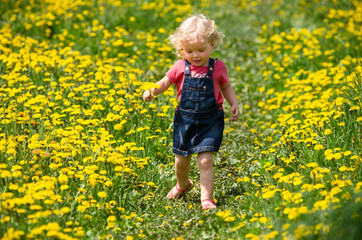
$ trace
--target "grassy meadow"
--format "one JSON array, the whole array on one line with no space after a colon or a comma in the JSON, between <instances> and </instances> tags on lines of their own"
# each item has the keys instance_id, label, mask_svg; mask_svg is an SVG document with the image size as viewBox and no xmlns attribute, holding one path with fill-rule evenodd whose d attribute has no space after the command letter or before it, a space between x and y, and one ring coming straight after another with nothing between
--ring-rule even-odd
<instances>
[{"instance_id":1,"label":"grassy meadow","mask_svg":"<svg viewBox=\"0 0 362 240\"><path fill-rule=\"evenodd\" d=\"M0 239L178 239L337 239L352 240L362 235L362 68L361 60L362 24L362 3L356 0L204 0L200 1L140 0L125 1L117 0L0 0ZM215 200L219 207L214 210L202 210L200 203L199 174L195 158L192 162L191 178L197 184L183 199L167 202L166 195L176 182L171 149L172 139L172 116L177 103L175 88L171 88L151 102L143 102L142 93L160 79L178 58L166 39L187 16L204 12L214 19L225 36L224 43L211 55L225 62L242 112L240 119L235 123L226 122L223 144L220 152L215 154ZM230 117L229 106L225 103L226 118Z\"/></svg>"}]
</instances>

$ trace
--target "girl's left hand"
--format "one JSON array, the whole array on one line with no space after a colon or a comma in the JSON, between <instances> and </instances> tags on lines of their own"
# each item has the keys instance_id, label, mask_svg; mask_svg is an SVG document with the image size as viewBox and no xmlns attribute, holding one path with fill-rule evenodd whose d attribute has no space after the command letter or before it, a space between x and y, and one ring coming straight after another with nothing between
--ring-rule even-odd
<instances>
[{"instance_id":1,"label":"girl's left hand","mask_svg":"<svg viewBox=\"0 0 362 240\"><path fill-rule=\"evenodd\" d=\"M238 120L240 112L239 107L238 109L238 105L233 105L235 106L231 106L231 111L229 112L233 115L232 116L229 120L230 121L234 121Z\"/></svg>"}]
</instances>

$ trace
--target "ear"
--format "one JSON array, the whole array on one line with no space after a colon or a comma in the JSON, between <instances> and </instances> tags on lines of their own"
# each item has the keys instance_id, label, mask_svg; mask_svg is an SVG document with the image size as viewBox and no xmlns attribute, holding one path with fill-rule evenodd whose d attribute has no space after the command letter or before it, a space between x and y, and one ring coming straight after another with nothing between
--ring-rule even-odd
<instances>
[{"instance_id":1,"label":"ear","mask_svg":"<svg viewBox=\"0 0 362 240\"><path fill-rule=\"evenodd\" d=\"M179 57L185 58L184 49L181 47L180 47L177 52Z\"/></svg>"}]
</instances>

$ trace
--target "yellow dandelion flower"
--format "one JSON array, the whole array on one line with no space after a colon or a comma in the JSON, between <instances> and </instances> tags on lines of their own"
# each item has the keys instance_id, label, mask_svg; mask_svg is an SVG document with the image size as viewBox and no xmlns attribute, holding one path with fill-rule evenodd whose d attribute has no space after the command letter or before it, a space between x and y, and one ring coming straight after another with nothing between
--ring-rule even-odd
<instances>
[{"instance_id":1,"label":"yellow dandelion flower","mask_svg":"<svg viewBox=\"0 0 362 240\"><path fill-rule=\"evenodd\" d=\"M259 222L263 224L267 222L269 220L265 217L260 217L259 220Z\"/></svg>"},{"instance_id":2,"label":"yellow dandelion flower","mask_svg":"<svg viewBox=\"0 0 362 240\"><path fill-rule=\"evenodd\" d=\"M103 191L102 191L97 194L100 198L106 198L107 196L107 194Z\"/></svg>"},{"instance_id":3,"label":"yellow dandelion flower","mask_svg":"<svg viewBox=\"0 0 362 240\"><path fill-rule=\"evenodd\" d=\"M356 111L360 110L360 107L358 106L354 106L350 108L349 111L355 111L356 109Z\"/></svg>"},{"instance_id":4,"label":"yellow dandelion flower","mask_svg":"<svg viewBox=\"0 0 362 240\"><path fill-rule=\"evenodd\" d=\"M302 206L298 209L298 213L300 214L304 214L308 213L308 208L306 206Z\"/></svg>"},{"instance_id":5,"label":"yellow dandelion flower","mask_svg":"<svg viewBox=\"0 0 362 240\"><path fill-rule=\"evenodd\" d=\"M235 221L235 217L231 216L228 217L223 220L226 222L230 222Z\"/></svg>"},{"instance_id":6,"label":"yellow dandelion flower","mask_svg":"<svg viewBox=\"0 0 362 240\"><path fill-rule=\"evenodd\" d=\"M67 175L61 174L58 178L59 183L63 183L62 184L67 182L68 181L68 177L66 176Z\"/></svg>"},{"instance_id":7,"label":"yellow dandelion flower","mask_svg":"<svg viewBox=\"0 0 362 240\"><path fill-rule=\"evenodd\" d=\"M337 153L333 155L333 156L336 160L341 159L343 155L341 154L343 153Z\"/></svg>"},{"instance_id":8,"label":"yellow dandelion flower","mask_svg":"<svg viewBox=\"0 0 362 240\"><path fill-rule=\"evenodd\" d=\"M290 226L292 224L287 223L283 225L282 228L283 231L287 230Z\"/></svg>"},{"instance_id":9,"label":"yellow dandelion flower","mask_svg":"<svg viewBox=\"0 0 362 240\"><path fill-rule=\"evenodd\" d=\"M107 222L112 222L116 221L117 218L113 215L111 215L107 218Z\"/></svg>"},{"instance_id":10,"label":"yellow dandelion flower","mask_svg":"<svg viewBox=\"0 0 362 240\"><path fill-rule=\"evenodd\" d=\"M264 199L268 199L273 197L275 195L275 191L273 189L272 191L268 191L262 194L262 198Z\"/></svg>"},{"instance_id":11,"label":"yellow dandelion flower","mask_svg":"<svg viewBox=\"0 0 362 240\"><path fill-rule=\"evenodd\" d=\"M77 210L80 212L84 212L86 209L84 206L80 205L77 207Z\"/></svg>"},{"instance_id":12,"label":"yellow dandelion flower","mask_svg":"<svg viewBox=\"0 0 362 240\"><path fill-rule=\"evenodd\" d=\"M291 221L292 220L296 219L298 216L299 215L296 209L294 208L289 212L288 217Z\"/></svg>"},{"instance_id":13,"label":"yellow dandelion flower","mask_svg":"<svg viewBox=\"0 0 362 240\"><path fill-rule=\"evenodd\" d=\"M346 151L342 154L345 156L347 156L351 155L352 152L350 151Z\"/></svg>"},{"instance_id":14,"label":"yellow dandelion flower","mask_svg":"<svg viewBox=\"0 0 362 240\"><path fill-rule=\"evenodd\" d=\"M349 158L352 160L357 160L358 158L358 156L357 155L353 155L353 156Z\"/></svg>"},{"instance_id":15,"label":"yellow dandelion flower","mask_svg":"<svg viewBox=\"0 0 362 240\"><path fill-rule=\"evenodd\" d=\"M246 238L254 240L259 240L260 239L259 236L252 233L249 233L245 235L245 239Z\"/></svg>"},{"instance_id":16,"label":"yellow dandelion flower","mask_svg":"<svg viewBox=\"0 0 362 240\"><path fill-rule=\"evenodd\" d=\"M314 162L306 164L307 167L313 168L318 167L318 164Z\"/></svg>"},{"instance_id":17,"label":"yellow dandelion flower","mask_svg":"<svg viewBox=\"0 0 362 240\"><path fill-rule=\"evenodd\" d=\"M185 222L183 225L186 227L192 224L189 222Z\"/></svg>"},{"instance_id":18,"label":"yellow dandelion flower","mask_svg":"<svg viewBox=\"0 0 362 240\"><path fill-rule=\"evenodd\" d=\"M11 177L11 172L7 170L2 170L1 173L1 178L4 178Z\"/></svg>"},{"instance_id":19,"label":"yellow dandelion flower","mask_svg":"<svg viewBox=\"0 0 362 240\"><path fill-rule=\"evenodd\" d=\"M333 159L334 156L333 151L334 150L328 149L327 149L324 154L325 155L327 160L329 160Z\"/></svg>"},{"instance_id":20,"label":"yellow dandelion flower","mask_svg":"<svg viewBox=\"0 0 362 240\"><path fill-rule=\"evenodd\" d=\"M314 148L314 150L319 150L323 149L323 145L319 144L317 144Z\"/></svg>"},{"instance_id":21,"label":"yellow dandelion flower","mask_svg":"<svg viewBox=\"0 0 362 240\"><path fill-rule=\"evenodd\" d=\"M61 212L65 213L69 213L70 212L70 208L68 207L63 207L61 210Z\"/></svg>"},{"instance_id":22,"label":"yellow dandelion flower","mask_svg":"<svg viewBox=\"0 0 362 240\"><path fill-rule=\"evenodd\" d=\"M330 192L330 195L334 196L335 195L341 192L342 191L341 188L337 187L333 187Z\"/></svg>"},{"instance_id":23,"label":"yellow dandelion flower","mask_svg":"<svg viewBox=\"0 0 362 240\"><path fill-rule=\"evenodd\" d=\"M327 129L324 131L324 135L329 135L333 132L332 131L331 129Z\"/></svg>"},{"instance_id":24,"label":"yellow dandelion flower","mask_svg":"<svg viewBox=\"0 0 362 240\"><path fill-rule=\"evenodd\" d=\"M339 168L340 173L341 172L344 172L348 170L346 166L343 166Z\"/></svg>"}]
</instances>

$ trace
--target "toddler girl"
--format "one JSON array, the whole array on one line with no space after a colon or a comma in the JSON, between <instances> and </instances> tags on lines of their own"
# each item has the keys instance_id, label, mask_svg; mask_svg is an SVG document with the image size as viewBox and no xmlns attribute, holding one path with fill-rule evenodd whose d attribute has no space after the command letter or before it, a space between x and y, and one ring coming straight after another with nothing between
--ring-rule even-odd
<instances>
[{"instance_id":1,"label":"toddler girl","mask_svg":"<svg viewBox=\"0 0 362 240\"><path fill-rule=\"evenodd\" d=\"M177 181L176 185L168 192L167 198L172 199L180 198L194 186L189 178L191 157L193 153L198 153L197 161L200 172L201 198L201 204L204 209L216 208L216 204L212 199L214 185L213 152L218 152L222 141L224 125L223 95L231 107L231 116L230 121L238 120L239 114L238 103L233 89L229 83L226 66L221 60L209 58L212 52L222 41L223 34L218 31L214 22L204 15L197 15L186 19L169 38L172 44L176 49L178 56L181 57L166 74L166 76L156 83L160 88L153 88L144 92L143 97L144 101L151 101L155 95L162 93L174 83L176 86L179 103L174 115L173 146L172 150L175 155L175 170Z\"/></svg>"}]
</instances>

